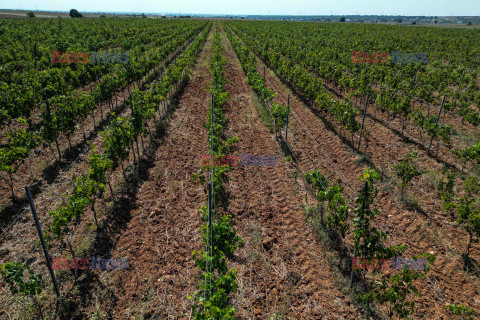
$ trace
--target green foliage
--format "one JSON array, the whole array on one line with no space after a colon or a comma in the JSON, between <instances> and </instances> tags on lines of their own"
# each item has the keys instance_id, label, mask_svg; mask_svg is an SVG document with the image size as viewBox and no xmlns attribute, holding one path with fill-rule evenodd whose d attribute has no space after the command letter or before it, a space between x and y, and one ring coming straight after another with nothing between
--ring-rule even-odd
<instances>
[{"instance_id":1,"label":"green foliage","mask_svg":"<svg viewBox=\"0 0 480 320\"><path fill-rule=\"evenodd\" d=\"M335 109L334 113L338 121L342 123L344 126L352 135L360 129L360 126L356 119L358 112L353 106L343 103L334 103L333 105Z\"/></svg>"},{"instance_id":2,"label":"green foliage","mask_svg":"<svg viewBox=\"0 0 480 320\"><path fill-rule=\"evenodd\" d=\"M112 168L112 161L107 158L105 154L100 154L96 152L96 148L93 144L91 145L92 151L88 161L89 167L89 179L96 182L100 187L104 187L106 180L106 172Z\"/></svg>"},{"instance_id":3,"label":"green foliage","mask_svg":"<svg viewBox=\"0 0 480 320\"><path fill-rule=\"evenodd\" d=\"M471 244L479 242L480 236L480 208L476 202L478 199L480 188L480 183L477 179L473 177L469 177L466 182L466 193L459 200L457 207L458 217L456 221L463 226L469 235L469 239L465 256L469 257L470 250Z\"/></svg>"},{"instance_id":4,"label":"green foliage","mask_svg":"<svg viewBox=\"0 0 480 320\"><path fill-rule=\"evenodd\" d=\"M305 174L305 178L307 182L315 187L317 191L325 191L328 187L329 182L328 181L318 170L314 169L314 170L310 172Z\"/></svg>"},{"instance_id":5,"label":"green foliage","mask_svg":"<svg viewBox=\"0 0 480 320\"><path fill-rule=\"evenodd\" d=\"M369 292L360 297L359 300L364 303L370 303L374 301L377 301L383 304L388 302L392 311L396 313L399 317L406 319L414 312L414 301L408 300L407 297L412 294L420 296L417 288L413 285L413 281L420 277L424 279L425 275L414 270L407 269L403 269L398 273L389 276L383 275L380 281L376 281L372 282Z\"/></svg>"},{"instance_id":6,"label":"green foliage","mask_svg":"<svg viewBox=\"0 0 480 320\"><path fill-rule=\"evenodd\" d=\"M329 182L319 171L315 170L305 174L305 178L308 184L312 185L316 189L318 201L321 203L327 202L326 208L327 208L329 214L326 218L327 226L330 230L337 232L343 237L344 237L349 228L347 221L349 217L349 209L346 201L342 195L343 187L339 186L329 186ZM323 216L321 221L323 222Z\"/></svg>"},{"instance_id":7,"label":"green foliage","mask_svg":"<svg viewBox=\"0 0 480 320\"><path fill-rule=\"evenodd\" d=\"M63 133L67 135L71 135L75 130L76 124L79 118L80 113L77 107L80 106L73 101L74 97L68 97L64 95L60 95L49 100L54 105L55 109L55 115L57 122L58 129Z\"/></svg>"},{"instance_id":8,"label":"green foliage","mask_svg":"<svg viewBox=\"0 0 480 320\"><path fill-rule=\"evenodd\" d=\"M111 124L103 134L104 139L105 143L105 153L108 159L111 160L115 167L120 162L128 157L128 151L133 139L133 130L131 120L129 117L117 117L113 119Z\"/></svg>"},{"instance_id":9,"label":"green foliage","mask_svg":"<svg viewBox=\"0 0 480 320\"><path fill-rule=\"evenodd\" d=\"M43 139L44 140L49 143L53 141L59 134L60 129L59 127L58 120L55 114L52 112L47 102L42 108L41 114L42 122L42 126L40 131Z\"/></svg>"},{"instance_id":10,"label":"green foliage","mask_svg":"<svg viewBox=\"0 0 480 320\"><path fill-rule=\"evenodd\" d=\"M411 102L411 98L412 97L408 96L402 99L401 99L400 103L396 106L396 110L400 113L403 114L404 119L408 119L413 110Z\"/></svg>"},{"instance_id":11,"label":"green foliage","mask_svg":"<svg viewBox=\"0 0 480 320\"><path fill-rule=\"evenodd\" d=\"M383 304L388 303L392 312L396 313L399 317L408 319L410 315L414 313L414 301L407 299L411 294L421 296L418 290L414 285L413 282L419 278L425 278L425 274L413 269L402 268L398 273L390 274L392 273L383 274L379 280L375 280L371 282L367 293L356 296L357 300L365 304L368 310L371 303L377 301ZM435 254L425 253L413 258L416 260L426 257L429 265L436 260ZM424 272L428 272L430 269L428 265Z\"/></svg>"},{"instance_id":12,"label":"green foliage","mask_svg":"<svg viewBox=\"0 0 480 320\"><path fill-rule=\"evenodd\" d=\"M242 241L240 237L236 236L230 216L223 216L212 224L213 234L211 251L211 255L201 251L194 252L193 256L198 267L202 270L206 270L207 263L209 266L209 272L204 273L203 282L193 296L189 296L189 299L194 298L195 303L192 308L194 319L231 319L234 311L233 306L229 305L229 294L235 292L238 286L236 279L236 269L228 270L226 262L225 256L231 256L237 247ZM210 234L207 226L202 226L204 244L209 244ZM208 215L206 207L202 207L199 211L203 213L202 219L206 222ZM221 318L222 316L227 318Z\"/></svg>"},{"instance_id":13,"label":"green foliage","mask_svg":"<svg viewBox=\"0 0 480 320\"><path fill-rule=\"evenodd\" d=\"M440 136L441 140L446 143L452 142L451 141L452 130L450 126L440 123L436 123L437 119L437 116L432 116L426 117L421 111L417 109L413 114L413 118L414 122L417 126L423 127L427 134L435 139L435 138Z\"/></svg>"},{"instance_id":14,"label":"green foliage","mask_svg":"<svg viewBox=\"0 0 480 320\"><path fill-rule=\"evenodd\" d=\"M212 225L213 229L212 234L213 246L213 250L222 252L228 257L233 255L237 247L242 244L242 239L236 235L231 216L223 216L218 219ZM211 238L205 225L204 240L205 243L207 239ZM205 215L204 220L205 221L207 220Z\"/></svg>"},{"instance_id":15,"label":"green foliage","mask_svg":"<svg viewBox=\"0 0 480 320\"><path fill-rule=\"evenodd\" d=\"M470 107L466 109L463 115L464 115L465 119L466 120L474 126L478 126L480 123L480 113ZM459 113L460 115L460 112Z\"/></svg>"},{"instance_id":16,"label":"green foliage","mask_svg":"<svg viewBox=\"0 0 480 320\"><path fill-rule=\"evenodd\" d=\"M425 173L425 171L418 170L416 164L413 160L417 158L417 151L408 154L397 164L393 166L396 171L396 175L401 179L402 195L404 195L404 189L413 178L421 175Z\"/></svg>"},{"instance_id":17,"label":"green foliage","mask_svg":"<svg viewBox=\"0 0 480 320\"><path fill-rule=\"evenodd\" d=\"M329 112L330 111L332 107L333 101L325 91L320 91L317 96L315 100L315 102L318 107L321 110L325 112Z\"/></svg>"},{"instance_id":18,"label":"green foliage","mask_svg":"<svg viewBox=\"0 0 480 320\"><path fill-rule=\"evenodd\" d=\"M456 155L462 158L469 160L473 160L480 164L480 141L472 146L463 150L457 151L453 151Z\"/></svg>"},{"instance_id":19,"label":"green foliage","mask_svg":"<svg viewBox=\"0 0 480 320\"><path fill-rule=\"evenodd\" d=\"M451 140L451 127L440 123L436 123L437 116L429 116L431 117L426 117L424 120L424 128L427 133L432 137L435 139L436 137L440 136L442 141L445 142L450 142Z\"/></svg>"},{"instance_id":20,"label":"green foliage","mask_svg":"<svg viewBox=\"0 0 480 320\"><path fill-rule=\"evenodd\" d=\"M207 247L206 252L200 251L194 252L194 258L197 265L204 272L203 281L197 291L188 299L193 299L192 309L193 319L199 320L208 319L214 320L219 319L233 319L234 313L234 308L230 303L230 295L236 291L238 287L236 279L237 272L235 269L229 270L226 261L226 257L231 257L238 246L242 244L242 239L236 235L231 217L227 215L218 217L213 209L211 230L208 226L208 208L203 205L200 209L203 221L207 222L201 229L203 242ZM210 69L212 76L213 116L209 110L205 126L207 130L210 146L213 150L213 158L222 159L226 154L233 143L238 142L237 136L225 140L223 129L226 122L222 107L228 97L228 93L224 91L224 85L226 80L224 70L225 60L222 56L222 50L220 34L217 25L213 48L214 53L210 61ZM224 173L230 170L230 165L219 165L213 164L202 166L193 178L203 183L207 182L204 172L211 171L210 182L214 196L213 208L217 206L223 195L223 181Z\"/></svg>"},{"instance_id":21,"label":"green foliage","mask_svg":"<svg viewBox=\"0 0 480 320\"><path fill-rule=\"evenodd\" d=\"M142 134L146 132L145 127L144 127L147 120L151 118L156 111L154 102L150 102L145 94L139 90L135 89L132 95L131 113L130 117L132 126L132 135L135 137Z\"/></svg>"},{"instance_id":22,"label":"green foliage","mask_svg":"<svg viewBox=\"0 0 480 320\"><path fill-rule=\"evenodd\" d=\"M195 292L195 297L198 299L196 304L192 306L193 319L198 320L211 320L224 319L226 320L233 319L235 308L229 304L229 294L232 292L236 292L238 285L236 278L237 272L233 269L226 273L215 276L211 273L204 274L206 279L201 285L198 291ZM208 293L208 299L203 297ZM207 286L207 283L211 283L211 286ZM187 298L191 299L194 297L190 296Z\"/></svg>"},{"instance_id":23,"label":"green foliage","mask_svg":"<svg viewBox=\"0 0 480 320\"><path fill-rule=\"evenodd\" d=\"M73 191L69 198L68 204L48 213L53 219L49 227L49 231L59 239L65 234L68 233L68 223L74 219L78 220L84 212L86 207L94 202L94 197L99 190L104 188L95 181L90 179L88 175L82 175L74 181Z\"/></svg>"},{"instance_id":24,"label":"green foliage","mask_svg":"<svg viewBox=\"0 0 480 320\"><path fill-rule=\"evenodd\" d=\"M277 126L281 128L285 127L288 115L288 110L287 106L281 105L276 103L272 103L272 109L271 107L272 115L273 117L276 122Z\"/></svg>"},{"instance_id":25,"label":"green foliage","mask_svg":"<svg viewBox=\"0 0 480 320\"><path fill-rule=\"evenodd\" d=\"M331 186L326 191L320 192L319 197L320 200L327 201L327 207L329 214L327 217L327 226L332 230L338 231L341 235L344 238L349 226L347 222L349 217L349 209L346 201L342 195L343 187L339 186Z\"/></svg>"},{"instance_id":26,"label":"green foliage","mask_svg":"<svg viewBox=\"0 0 480 320\"><path fill-rule=\"evenodd\" d=\"M0 148L0 171L11 173L14 173L20 161L27 157L32 149L36 148L39 144L39 136L34 132L25 127L27 122L24 118L16 119L20 128L9 131L6 135L8 140L7 146Z\"/></svg>"},{"instance_id":27,"label":"green foliage","mask_svg":"<svg viewBox=\"0 0 480 320\"><path fill-rule=\"evenodd\" d=\"M16 120L18 127L6 133L8 144L5 146L0 147L0 172L5 172L9 175L9 179L6 180L10 187L12 196L16 200L16 196L14 190L14 180L13 175L22 163L24 159L28 157L32 149L36 148L40 142L40 136L32 130L26 127L27 122L23 117Z\"/></svg>"},{"instance_id":28,"label":"green foliage","mask_svg":"<svg viewBox=\"0 0 480 320\"><path fill-rule=\"evenodd\" d=\"M372 209L371 207L378 193L378 189L374 186L374 182L379 179L378 173L373 169L368 168L364 172L360 180L366 183L360 192L359 196L354 200L357 205L354 211L353 223L355 228L353 232L354 236L354 252L355 256L364 257L370 259L387 259L401 254L406 248L402 245L391 247L386 247L382 242L386 237L385 233L377 230L377 228L370 225L370 221L378 214L378 209Z\"/></svg>"},{"instance_id":29,"label":"green foliage","mask_svg":"<svg viewBox=\"0 0 480 320\"><path fill-rule=\"evenodd\" d=\"M465 317L469 319L474 319L473 312L474 311L470 308L461 304L458 305L454 304L446 304L445 308L454 314L463 317Z\"/></svg>"},{"instance_id":30,"label":"green foliage","mask_svg":"<svg viewBox=\"0 0 480 320\"><path fill-rule=\"evenodd\" d=\"M453 213L456 207L454 200L455 200L455 194L454 190L455 184L455 173L452 171L445 171L444 169L443 173L447 176L447 180L445 183L444 178L439 182L437 192L440 197L443 201L443 208L446 212L450 213L453 219Z\"/></svg>"},{"instance_id":31,"label":"green foliage","mask_svg":"<svg viewBox=\"0 0 480 320\"><path fill-rule=\"evenodd\" d=\"M35 295L41 293L41 284L42 278L41 274L37 274L32 271L30 267L27 263L15 262L8 262L0 266L0 273L5 281L8 285L12 294ZM27 273L28 277L25 281L24 279L25 270Z\"/></svg>"},{"instance_id":32,"label":"green foliage","mask_svg":"<svg viewBox=\"0 0 480 320\"><path fill-rule=\"evenodd\" d=\"M349 103L344 103L340 102L335 99L329 97L327 93L323 90L319 90L316 97L315 101L319 108L326 113L330 113L334 116L336 120L340 122L352 135L360 129L360 125L357 121L356 118L358 111L354 106Z\"/></svg>"}]
</instances>

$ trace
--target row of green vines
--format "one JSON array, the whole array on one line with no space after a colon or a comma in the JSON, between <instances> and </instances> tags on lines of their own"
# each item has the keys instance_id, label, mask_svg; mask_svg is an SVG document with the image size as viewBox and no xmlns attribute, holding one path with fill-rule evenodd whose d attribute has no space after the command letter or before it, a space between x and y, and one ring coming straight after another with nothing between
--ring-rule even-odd
<instances>
[{"instance_id":1,"label":"row of green vines","mask_svg":"<svg viewBox=\"0 0 480 320\"><path fill-rule=\"evenodd\" d=\"M231 170L229 165L223 165L217 166L212 159L221 159L228 154L233 143L238 142L238 137L226 138L223 131L226 121L222 108L228 98L228 94L225 90L225 85L227 81L225 77L225 66L226 60L222 56L222 50L221 39L218 25L217 24L213 45L213 53L209 65L212 77L211 93L212 99L205 126L208 133L211 161L202 167L194 176L194 180L199 180L203 183L207 182L206 174L210 177L208 182L210 197L210 202L207 197L207 204L210 203L210 207L202 206L199 211L202 215L202 220L207 223L201 228L203 242L206 247L206 251L198 251L193 253L196 264L203 272L203 280L199 288L193 295L188 297L193 302L192 309L194 319L198 320L209 319L213 320L226 319L233 319L235 309L230 302L231 295L236 292L238 285L236 278L238 272L234 269L229 269L227 265L227 258L232 257L237 247L242 244L242 239L235 234L231 215L223 215L217 210L217 206L221 205L225 199L223 182L225 178L225 173Z\"/></svg>"}]
</instances>

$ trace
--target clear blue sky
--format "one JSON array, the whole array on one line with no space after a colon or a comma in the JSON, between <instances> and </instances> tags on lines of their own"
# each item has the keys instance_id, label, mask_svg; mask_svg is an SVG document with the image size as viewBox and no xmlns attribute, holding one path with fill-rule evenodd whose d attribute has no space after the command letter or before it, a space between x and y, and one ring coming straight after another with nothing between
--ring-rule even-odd
<instances>
[{"instance_id":1,"label":"clear blue sky","mask_svg":"<svg viewBox=\"0 0 480 320\"><path fill-rule=\"evenodd\" d=\"M448 15L471 16L480 16L480 0L387 0L298 0L266 0L262 1L256 0L78 0L74 1L64 0L0 0L0 9L48 10L67 11L72 8L83 11L128 12L147 13L151 12L164 13L221 14L251 14L330 15L376 14L393 15L415 15L444 16Z\"/></svg>"}]
</instances>

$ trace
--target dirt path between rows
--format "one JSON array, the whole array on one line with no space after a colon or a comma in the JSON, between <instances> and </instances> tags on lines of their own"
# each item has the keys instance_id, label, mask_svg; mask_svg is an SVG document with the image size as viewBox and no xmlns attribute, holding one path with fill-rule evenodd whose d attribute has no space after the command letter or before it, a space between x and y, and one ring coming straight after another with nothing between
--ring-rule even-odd
<instances>
[{"instance_id":1,"label":"dirt path between rows","mask_svg":"<svg viewBox=\"0 0 480 320\"><path fill-rule=\"evenodd\" d=\"M246 154L257 155L276 155L279 160L278 166L248 167L234 167L228 175L229 179L227 187L230 193L229 211L234 217L237 232L244 239L245 245L236 252L238 256L232 266L238 269L239 289L235 302L237 313L242 319L270 319L274 317L282 317L294 319L356 319L356 312L350 301L335 284L335 276L325 258L325 254L315 240L313 235L305 221L304 202L304 195L298 192L298 186L288 173L290 170L285 163L271 133L261 122L252 100L253 93L245 80L245 76L231 46L222 30L227 79L233 83L225 86L230 95L225 110L228 123L227 136L237 135L240 141L234 155Z\"/></svg>"}]
</instances>

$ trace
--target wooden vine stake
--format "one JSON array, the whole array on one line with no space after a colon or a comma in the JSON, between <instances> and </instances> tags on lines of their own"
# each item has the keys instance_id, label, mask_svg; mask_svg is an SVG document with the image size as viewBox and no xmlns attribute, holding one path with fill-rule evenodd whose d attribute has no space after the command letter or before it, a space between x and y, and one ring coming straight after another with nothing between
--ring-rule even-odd
<instances>
[{"instance_id":1,"label":"wooden vine stake","mask_svg":"<svg viewBox=\"0 0 480 320\"><path fill-rule=\"evenodd\" d=\"M416 81L416 77L417 75L418 69L415 69L415 71L412 81L412 86L415 85Z\"/></svg>"},{"instance_id":2,"label":"wooden vine stake","mask_svg":"<svg viewBox=\"0 0 480 320\"><path fill-rule=\"evenodd\" d=\"M288 145L287 134L288 136L288 127L289 119L290 107L289 102L290 98L290 94L288 94L287 101L287 113L286 126L286 130L285 141Z\"/></svg>"},{"instance_id":3,"label":"wooden vine stake","mask_svg":"<svg viewBox=\"0 0 480 320\"><path fill-rule=\"evenodd\" d=\"M437 118L435 124L435 128L437 127L438 123L443 107L445 99L445 95L444 94L442 101L439 112L437 116ZM434 138L434 136L432 135L429 146L427 152L428 155L430 153L430 149Z\"/></svg>"},{"instance_id":4,"label":"wooden vine stake","mask_svg":"<svg viewBox=\"0 0 480 320\"><path fill-rule=\"evenodd\" d=\"M39 236L43 250L45 255L47 266L49 270L52 280L57 297L58 298L60 298L60 294L58 286L52 267L51 263L51 259L48 252L43 235L39 222L34 204L32 197L31 192L28 186L25 186L25 189L26 193L32 212L33 216Z\"/></svg>"},{"instance_id":5,"label":"wooden vine stake","mask_svg":"<svg viewBox=\"0 0 480 320\"><path fill-rule=\"evenodd\" d=\"M359 152L361 143L362 134L364 126L365 116L366 118L366 112L368 104L369 99L369 95L367 94L364 108L363 113L362 125L361 127L359 141L358 143L357 152Z\"/></svg>"}]
</instances>

